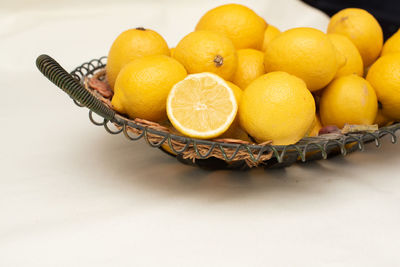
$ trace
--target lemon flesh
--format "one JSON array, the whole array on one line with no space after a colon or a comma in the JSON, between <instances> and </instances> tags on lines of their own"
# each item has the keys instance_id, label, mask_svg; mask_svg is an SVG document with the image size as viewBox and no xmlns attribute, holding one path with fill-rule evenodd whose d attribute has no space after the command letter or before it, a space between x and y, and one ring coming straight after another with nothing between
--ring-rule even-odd
<instances>
[{"instance_id":1,"label":"lemon flesh","mask_svg":"<svg viewBox=\"0 0 400 267\"><path fill-rule=\"evenodd\" d=\"M211 73L200 73L189 75L180 82L175 84L168 96L167 103L167 114L169 119L176 129L183 134L192 137L204 139L213 138L218 136L225 132L234 121L238 108L234 93L227 83L223 79L216 75Z\"/></svg>"}]
</instances>

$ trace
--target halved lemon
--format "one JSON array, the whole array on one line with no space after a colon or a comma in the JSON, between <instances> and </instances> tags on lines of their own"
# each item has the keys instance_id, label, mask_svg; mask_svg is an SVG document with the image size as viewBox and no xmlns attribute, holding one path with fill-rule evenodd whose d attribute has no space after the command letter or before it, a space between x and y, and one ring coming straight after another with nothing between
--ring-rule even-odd
<instances>
[{"instance_id":1,"label":"halved lemon","mask_svg":"<svg viewBox=\"0 0 400 267\"><path fill-rule=\"evenodd\" d=\"M167 114L170 121L177 130L183 134L193 138L207 139L217 137L226 131L235 119L238 107L233 91L225 81L215 74L205 72L203 73L193 74L189 75L183 80L174 85L169 94L167 100Z\"/></svg>"}]
</instances>

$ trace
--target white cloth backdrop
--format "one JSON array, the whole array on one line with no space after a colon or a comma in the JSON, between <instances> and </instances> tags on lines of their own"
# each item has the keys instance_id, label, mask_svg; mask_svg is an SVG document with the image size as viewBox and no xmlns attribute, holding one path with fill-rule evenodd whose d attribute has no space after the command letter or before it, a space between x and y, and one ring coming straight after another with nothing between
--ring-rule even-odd
<instances>
[{"instance_id":1,"label":"white cloth backdrop","mask_svg":"<svg viewBox=\"0 0 400 267\"><path fill-rule=\"evenodd\" d=\"M381 150L368 144L366 152L278 170L253 170L249 172L206 171L183 165L142 142L130 142L121 136L112 136L88 121L87 110L77 108L67 96L43 77L35 68L34 60L40 53L48 53L69 70L82 62L105 55L114 38L123 30L138 26L150 27L161 33L172 47L180 38L193 29L199 17L208 9L226 1L104 1L50 1L26 0L0 2L0 84L2 99L0 106L1 131L0 136L0 266L253 266L398 266L400 241L400 158L399 145L393 145L386 139ZM324 30L329 19L324 15L296 0L242 1L254 9L270 23L284 30L295 26L312 26Z\"/></svg>"}]
</instances>

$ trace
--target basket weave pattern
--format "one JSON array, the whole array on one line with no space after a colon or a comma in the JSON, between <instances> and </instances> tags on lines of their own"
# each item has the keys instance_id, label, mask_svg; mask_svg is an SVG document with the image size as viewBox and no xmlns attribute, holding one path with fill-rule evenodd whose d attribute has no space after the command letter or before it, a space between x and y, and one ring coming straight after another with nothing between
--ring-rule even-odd
<instances>
[{"instance_id":1,"label":"basket weave pattern","mask_svg":"<svg viewBox=\"0 0 400 267\"><path fill-rule=\"evenodd\" d=\"M386 135L390 135L392 143L396 143L397 139L396 133L400 128L400 123L396 123L373 132L366 131L350 132L343 134L326 134L315 137L304 138L295 144L284 146L276 146L268 142L261 144L254 144L240 140L227 139L202 140L181 136L169 128L157 123L137 118L132 120L121 114L117 114L112 108L110 101L110 96L105 97L89 85L103 80L106 57L87 62L78 67L69 74L53 59L46 55L40 55L36 62L39 70L50 80L72 97L77 105L89 107L89 119L97 126L103 126L110 134L118 134L122 132L129 140L136 140L144 138L151 147L160 147L167 144L178 159L188 160L192 162L199 162L210 159L216 159L231 165L235 168L252 167L263 165L268 168L289 166L299 160L303 162L311 160L324 159L339 154L345 155L358 149L363 151L365 143L374 141L378 148L381 144L381 138ZM93 117L94 112L104 118L103 121L98 122Z\"/></svg>"},{"instance_id":2,"label":"basket weave pattern","mask_svg":"<svg viewBox=\"0 0 400 267\"><path fill-rule=\"evenodd\" d=\"M170 146L172 146L175 151L181 151L182 157L185 159L189 159L195 162L195 160L201 158L196 154L201 154L203 159L213 157L223 160L225 160L226 157L232 161L244 160L250 168L256 166L262 162L268 160L272 157L272 151L261 154L257 161L252 161L248 150L240 150L240 145L249 145L253 143L241 140L224 138L210 140L219 143L227 143L239 145L237 148L228 148L224 149L225 157L224 156L221 149L215 149L216 145L212 146L205 144L197 144L195 147L193 143L186 144L188 143L172 139L168 142L166 138L156 134L148 133L146 139L153 144L159 144L160 146L166 142ZM94 72L93 75L84 76L84 87L110 108L110 109L114 109L110 101L112 96L106 88L108 86L105 80L105 67ZM177 133L176 132L167 127L163 126L158 123L138 118L131 120L122 114L118 114L125 119L149 129L153 129L159 132L163 132L167 134ZM129 132L135 136L139 136L142 134L143 130L131 127L128 126L126 135L130 136ZM258 151L254 150L250 150L254 157L257 156ZM258 145L263 146L272 143L271 140ZM121 129L121 126L115 123L115 127Z\"/></svg>"}]
</instances>

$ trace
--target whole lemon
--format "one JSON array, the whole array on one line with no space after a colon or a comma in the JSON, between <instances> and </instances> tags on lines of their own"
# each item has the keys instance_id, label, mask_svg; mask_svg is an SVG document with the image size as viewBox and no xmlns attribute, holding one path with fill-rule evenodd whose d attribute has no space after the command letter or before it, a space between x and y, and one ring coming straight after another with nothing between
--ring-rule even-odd
<instances>
[{"instance_id":1,"label":"whole lemon","mask_svg":"<svg viewBox=\"0 0 400 267\"><path fill-rule=\"evenodd\" d=\"M232 90L234 94L238 107L238 109L242 98L243 93L242 89L241 89L236 85L231 82L227 81L226 82ZM239 114L237 114L234 121L231 125L230 128L234 128L238 126L239 126L238 115Z\"/></svg>"},{"instance_id":2,"label":"whole lemon","mask_svg":"<svg viewBox=\"0 0 400 267\"><path fill-rule=\"evenodd\" d=\"M170 56L173 57L174 57L175 48L170 48Z\"/></svg>"},{"instance_id":3,"label":"whole lemon","mask_svg":"<svg viewBox=\"0 0 400 267\"><path fill-rule=\"evenodd\" d=\"M237 58L238 58L236 71L232 81L241 88L245 88L255 79L265 73L264 62L264 54L260 51L253 49L241 49L237 51Z\"/></svg>"},{"instance_id":4,"label":"whole lemon","mask_svg":"<svg viewBox=\"0 0 400 267\"><path fill-rule=\"evenodd\" d=\"M248 136L246 132L241 128L239 124L238 115L237 115L228 130L218 137L219 138L230 138L237 139L250 142L251 141ZM242 98L243 91L236 85L231 82L227 81L226 81L229 86L232 90L235 96L236 101L239 106Z\"/></svg>"},{"instance_id":5,"label":"whole lemon","mask_svg":"<svg viewBox=\"0 0 400 267\"><path fill-rule=\"evenodd\" d=\"M400 53L394 53L392 54L388 54L384 56L379 58L370 68L366 78L370 83L375 90L377 95L378 99L382 106L382 111L384 115L395 120L400 120Z\"/></svg>"},{"instance_id":6,"label":"whole lemon","mask_svg":"<svg viewBox=\"0 0 400 267\"><path fill-rule=\"evenodd\" d=\"M398 31L387 40L383 46L381 56L392 53L400 53L400 28Z\"/></svg>"},{"instance_id":7,"label":"whole lemon","mask_svg":"<svg viewBox=\"0 0 400 267\"><path fill-rule=\"evenodd\" d=\"M281 33L281 31L277 28L274 26L269 24L266 29L264 33L263 43L261 51L262 50L264 53L269 43Z\"/></svg>"},{"instance_id":8,"label":"whole lemon","mask_svg":"<svg viewBox=\"0 0 400 267\"><path fill-rule=\"evenodd\" d=\"M369 13L363 9L355 8L348 8L340 11L333 16L330 21L328 27L328 33L335 33L345 35L353 42L360 52L365 68L371 65L379 55L381 51L383 43L383 32L377 20Z\"/></svg>"},{"instance_id":9,"label":"whole lemon","mask_svg":"<svg viewBox=\"0 0 400 267\"><path fill-rule=\"evenodd\" d=\"M226 81L229 86L232 90L235 96L235 100L236 99L238 105L239 105L242 97L243 92L242 89L233 83L228 81Z\"/></svg>"},{"instance_id":10,"label":"whole lemon","mask_svg":"<svg viewBox=\"0 0 400 267\"><path fill-rule=\"evenodd\" d=\"M196 30L209 30L224 34L226 36L231 39L236 49L248 48L261 49L262 45L264 32L267 25L265 21L252 10L245 6L238 4L226 4L210 10L201 18L196 27Z\"/></svg>"},{"instance_id":11,"label":"whole lemon","mask_svg":"<svg viewBox=\"0 0 400 267\"><path fill-rule=\"evenodd\" d=\"M352 42L345 36L337 34L327 34L330 40L338 51L346 58L345 65L340 68L337 72L335 77L346 76L351 74L355 74L363 77L364 70L362 58L358 50Z\"/></svg>"},{"instance_id":12,"label":"whole lemon","mask_svg":"<svg viewBox=\"0 0 400 267\"><path fill-rule=\"evenodd\" d=\"M392 122L393 124L393 119L390 118L386 116L382 113L382 109L380 108L378 108L378 110L377 115L375 119L374 124L378 124L379 127L382 127L390 125Z\"/></svg>"},{"instance_id":13,"label":"whole lemon","mask_svg":"<svg viewBox=\"0 0 400 267\"><path fill-rule=\"evenodd\" d=\"M378 105L377 98L374 90L370 84L363 78L353 74L337 78L324 90L320 99L320 105L319 109L322 125L335 125L341 129L346 124L373 124L377 113Z\"/></svg>"},{"instance_id":14,"label":"whole lemon","mask_svg":"<svg viewBox=\"0 0 400 267\"><path fill-rule=\"evenodd\" d=\"M239 109L239 119L241 127L259 142L263 142L271 139L275 145L286 145L295 143L301 139L307 132L310 128L315 118L315 105L313 97L303 81L297 77L284 72L273 72L262 75L255 80L244 90Z\"/></svg>"},{"instance_id":15,"label":"whole lemon","mask_svg":"<svg viewBox=\"0 0 400 267\"><path fill-rule=\"evenodd\" d=\"M161 121L167 119L166 110L166 99L173 85L185 78L187 73L183 66L173 58L163 55L155 55L140 58L128 63L120 72L117 78L114 89L114 95L111 102L115 110L121 113L127 114L132 118L140 118L152 121Z\"/></svg>"},{"instance_id":16,"label":"whole lemon","mask_svg":"<svg viewBox=\"0 0 400 267\"><path fill-rule=\"evenodd\" d=\"M295 28L284 32L270 42L265 53L265 68L266 72L279 71L285 71L300 78L306 83L307 87L310 91L316 91L326 86L332 80L341 64L344 64L344 57L338 53L326 34L316 29L310 28Z\"/></svg>"},{"instance_id":17,"label":"whole lemon","mask_svg":"<svg viewBox=\"0 0 400 267\"><path fill-rule=\"evenodd\" d=\"M236 69L237 63L237 57L235 48L232 42L226 37L215 32L207 31L196 31L187 35L179 42L174 51L174 58L181 62L190 74L205 72L212 72L227 80L231 80Z\"/></svg>"},{"instance_id":18,"label":"whole lemon","mask_svg":"<svg viewBox=\"0 0 400 267\"><path fill-rule=\"evenodd\" d=\"M315 115L315 118L313 123L312 124L311 128L310 128L308 133L305 135L309 137L314 137L319 135L319 132L322 127L322 125L320 121L319 117L316 113Z\"/></svg>"},{"instance_id":19,"label":"whole lemon","mask_svg":"<svg viewBox=\"0 0 400 267\"><path fill-rule=\"evenodd\" d=\"M221 135L216 138L219 139L236 139L244 141L251 142L251 140L248 135L237 123L233 123L228 129L228 130Z\"/></svg>"},{"instance_id":20,"label":"whole lemon","mask_svg":"<svg viewBox=\"0 0 400 267\"><path fill-rule=\"evenodd\" d=\"M122 33L116 38L111 47L108 54L106 69L106 75L109 85L114 88L115 81L118 74L124 65L137 58L150 55L169 55L169 49L167 44L163 37L156 32L152 30L139 27L139 28L127 30Z\"/></svg>"}]
</instances>

